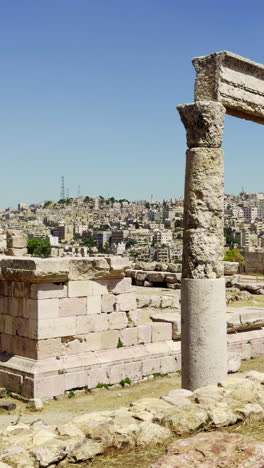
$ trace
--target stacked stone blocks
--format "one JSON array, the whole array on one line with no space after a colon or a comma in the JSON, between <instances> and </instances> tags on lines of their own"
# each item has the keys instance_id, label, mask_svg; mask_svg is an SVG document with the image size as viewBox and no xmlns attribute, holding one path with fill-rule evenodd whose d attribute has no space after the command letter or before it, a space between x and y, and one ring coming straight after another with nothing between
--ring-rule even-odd
<instances>
[{"instance_id":1,"label":"stacked stone blocks","mask_svg":"<svg viewBox=\"0 0 264 468\"><path fill-rule=\"evenodd\" d=\"M0 282L0 349L1 353L0 364L0 386L5 386L8 390L20 393L26 397L48 398L63 394L66 390L85 387L89 389L94 388L99 384L116 384L127 377L132 381L140 380L155 372L162 373L175 372L179 367L179 363L175 358L178 345L172 342L172 324L164 323L151 323L134 327L129 315L137 308L136 299L132 291L130 278L126 278L121 270L112 277L103 273L100 279L88 279L87 277L54 282L15 281L16 271L11 274L9 269L8 274L13 279L5 279L3 272ZM23 273L19 270L20 279Z\"/></svg>"}]
</instances>

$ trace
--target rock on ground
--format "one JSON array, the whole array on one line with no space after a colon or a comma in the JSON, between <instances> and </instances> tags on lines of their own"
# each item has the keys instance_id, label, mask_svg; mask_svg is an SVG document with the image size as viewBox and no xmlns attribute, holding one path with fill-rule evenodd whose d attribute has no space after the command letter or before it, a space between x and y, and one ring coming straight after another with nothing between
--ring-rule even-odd
<instances>
[{"instance_id":1,"label":"rock on ground","mask_svg":"<svg viewBox=\"0 0 264 468\"><path fill-rule=\"evenodd\" d=\"M246 442L244 438L239 434L214 432L215 433L201 433L189 438L179 440L173 443L168 447L167 454L161 457L156 463L152 464L150 468L218 468L263 468L264 462L264 443L254 441Z\"/></svg>"}]
</instances>

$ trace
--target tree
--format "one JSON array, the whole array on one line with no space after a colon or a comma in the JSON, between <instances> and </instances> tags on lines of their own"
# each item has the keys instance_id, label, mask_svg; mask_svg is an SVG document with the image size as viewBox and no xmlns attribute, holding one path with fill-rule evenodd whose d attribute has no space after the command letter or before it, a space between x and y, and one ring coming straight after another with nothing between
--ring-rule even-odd
<instances>
[{"instance_id":1,"label":"tree","mask_svg":"<svg viewBox=\"0 0 264 468\"><path fill-rule=\"evenodd\" d=\"M126 243L126 249L128 249L132 246L137 244L137 241L134 239L128 239Z\"/></svg>"},{"instance_id":2,"label":"tree","mask_svg":"<svg viewBox=\"0 0 264 468\"><path fill-rule=\"evenodd\" d=\"M90 237L86 237L82 239L82 245L87 247L90 248L94 246L95 246L96 242L93 238Z\"/></svg>"},{"instance_id":3,"label":"tree","mask_svg":"<svg viewBox=\"0 0 264 468\"><path fill-rule=\"evenodd\" d=\"M46 258L44 257L49 257L51 252L51 248L50 243L48 239L32 238L28 240L27 245L27 249L28 253L35 257L41 257Z\"/></svg>"},{"instance_id":4,"label":"tree","mask_svg":"<svg viewBox=\"0 0 264 468\"><path fill-rule=\"evenodd\" d=\"M235 262L239 262L240 265L244 265L245 263L244 258L240 252L238 248L236 248L234 249L229 250L225 253L224 260L224 261Z\"/></svg>"}]
</instances>

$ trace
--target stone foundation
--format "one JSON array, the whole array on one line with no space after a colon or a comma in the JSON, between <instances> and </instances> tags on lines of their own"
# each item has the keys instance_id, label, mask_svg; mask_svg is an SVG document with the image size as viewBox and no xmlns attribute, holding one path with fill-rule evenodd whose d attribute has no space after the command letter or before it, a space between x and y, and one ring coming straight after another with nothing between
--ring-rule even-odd
<instances>
[{"instance_id":1,"label":"stone foundation","mask_svg":"<svg viewBox=\"0 0 264 468\"><path fill-rule=\"evenodd\" d=\"M127 260L116 257L66 260L34 259L8 259L3 257L0 263L1 269L0 294L0 330L1 334L0 377L0 385L27 398L48 398L64 394L66 390L84 387L91 389L100 384L116 384L126 378L137 381L154 373L165 373L174 372L180 367L176 355L179 350L179 344L172 341L172 323L151 323L135 327L131 318L137 306L135 296L131 291L131 278L124 278L124 270L129 267Z\"/></svg>"},{"instance_id":2,"label":"stone foundation","mask_svg":"<svg viewBox=\"0 0 264 468\"><path fill-rule=\"evenodd\" d=\"M131 278L125 277L125 271L130 266L126 259L116 257L100 258L52 259L15 258L1 257L0 265L0 386L25 397L46 399L62 395L69 390L79 388L93 389L99 384L117 384L128 377L133 383L156 374L166 374L178 371L181 367L181 345L179 333L175 333L173 319L168 319L165 311L179 306L179 296L165 296L151 298L150 305L153 309L146 322L142 323L134 318L145 312L147 304L143 303L133 293L131 287ZM230 350L240 352L244 358L264 354L264 329L259 321L254 325L260 329L230 334L228 338ZM160 318L155 315L155 305L164 308Z\"/></svg>"}]
</instances>

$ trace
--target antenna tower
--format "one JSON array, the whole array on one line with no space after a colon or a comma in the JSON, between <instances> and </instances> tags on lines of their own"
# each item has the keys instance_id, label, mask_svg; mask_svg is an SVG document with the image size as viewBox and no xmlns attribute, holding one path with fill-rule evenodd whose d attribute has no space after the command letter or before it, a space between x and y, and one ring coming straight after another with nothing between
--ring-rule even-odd
<instances>
[{"instance_id":1,"label":"antenna tower","mask_svg":"<svg viewBox=\"0 0 264 468\"><path fill-rule=\"evenodd\" d=\"M65 191L64 180L64 176L62 176L61 179L61 188L60 195L60 199L64 199L65 197Z\"/></svg>"},{"instance_id":2,"label":"antenna tower","mask_svg":"<svg viewBox=\"0 0 264 468\"><path fill-rule=\"evenodd\" d=\"M80 196L80 185L78 185L78 199Z\"/></svg>"}]
</instances>

